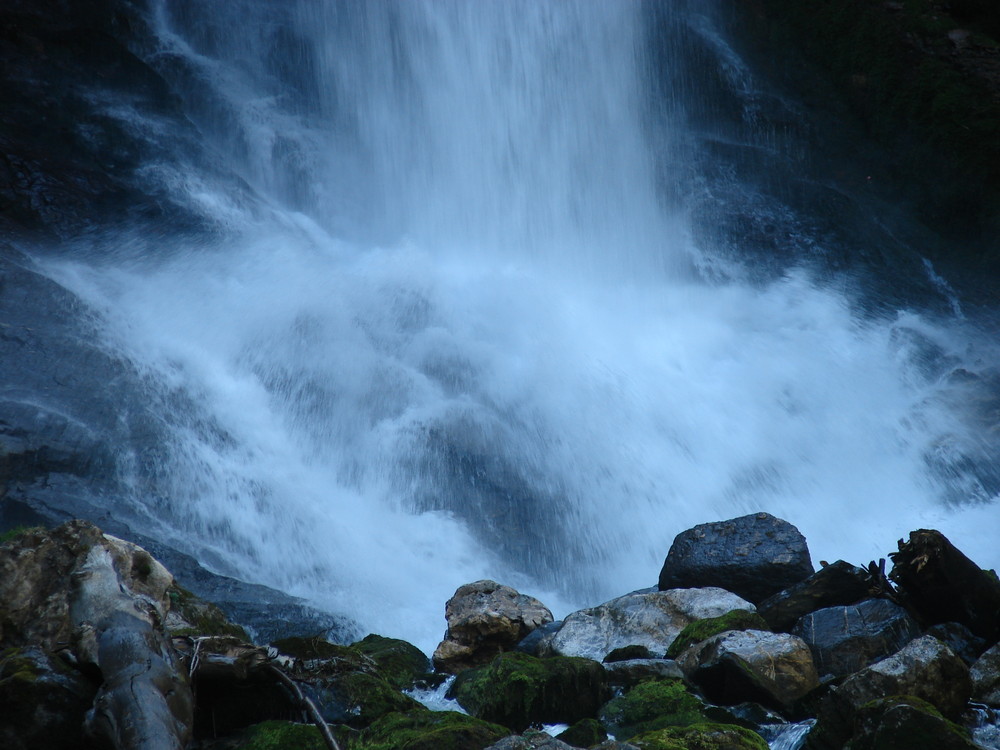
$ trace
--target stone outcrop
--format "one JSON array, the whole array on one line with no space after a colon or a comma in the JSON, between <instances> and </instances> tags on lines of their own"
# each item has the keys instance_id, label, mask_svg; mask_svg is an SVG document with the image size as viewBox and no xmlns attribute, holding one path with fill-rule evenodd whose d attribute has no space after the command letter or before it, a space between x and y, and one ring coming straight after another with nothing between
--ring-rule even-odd
<instances>
[{"instance_id":1,"label":"stone outcrop","mask_svg":"<svg viewBox=\"0 0 1000 750\"><path fill-rule=\"evenodd\" d=\"M637 735L671 726L682 726L707 721L705 702L690 692L681 679L659 679L642 682L620 696L614 698L601 708L600 715L601 721L615 737L627 740Z\"/></svg>"},{"instance_id":2,"label":"stone outcrop","mask_svg":"<svg viewBox=\"0 0 1000 750\"><path fill-rule=\"evenodd\" d=\"M725 521L703 524L678 534L671 546L660 573L658 586L660 590L687 587L719 587L730 591L755 604L807 578L814 573L805 538L794 526L767 513L757 513Z\"/></svg>"},{"instance_id":3,"label":"stone outcrop","mask_svg":"<svg viewBox=\"0 0 1000 750\"><path fill-rule=\"evenodd\" d=\"M816 667L820 675L842 676L858 671L876 660L895 653L920 634L920 628L903 608L885 599L871 599L852 606L830 607L803 616L791 632L805 641L812 651Z\"/></svg>"},{"instance_id":4,"label":"stone outcrop","mask_svg":"<svg viewBox=\"0 0 1000 750\"><path fill-rule=\"evenodd\" d=\"M614 649L634 645L644 646L654 653L664 654L684 627L697 620L720 616L736 609L753 611L753 605L734 594L718 588L691 589L628 594L593 608L577 611L567 616L562 625L552 638L550 646L554 653L567 656L580 656L600 661Z\"/></svg>"},{"instance_id":5,"label":"stone outcrop","mask_svg":"<svg viewBox=\"0 0 1000 750\"><path fill-rule=\"evenodd\" d=\"M778 709L788 708L820 684L809 648L802 640L789 634L748 630L724 632L690 647L678 659L678 664L689 679L700 687L708 699L716 703L729 704L752 701Z\"/></svg>"},{"instance_id":6,"label":"stone outcrop","mask_svg":"<svg viewBox=\"0 0 1000 750\"><path fill-rule=\"evenodd\" d=\"M512 588L492 581L484 580L461 586L447 603L445 612L448 628L444 639L435 650L432 661L439 671L456 673L464 669L488 663L500 653L511 650L530 633L537 628L553 621L552 613L535 598L521 594Z\"/></svg>"},{"instance_id":7,"label":"stone outcrop","mask_svg":"<svg viewBox=\"0 0 1000 750\"><path fill-rule=\"evenodd\" d=\"M872 581L866 570L843 561L837 561L822 568L804 580L769 597L757 605L757 610L774 631L789 631L800 618L809 613L823 608L853 604L871 595Z\"/></svg>"}]
</instances>

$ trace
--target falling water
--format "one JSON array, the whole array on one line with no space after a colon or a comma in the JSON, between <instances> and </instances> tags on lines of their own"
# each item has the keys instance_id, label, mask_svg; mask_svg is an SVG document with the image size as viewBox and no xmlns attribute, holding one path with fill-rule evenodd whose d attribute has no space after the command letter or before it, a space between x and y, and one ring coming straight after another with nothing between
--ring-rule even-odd
<instances>
[{"instance_id":1,"label":"falling water","mask_svg":"<svg viewBox=\"0 0 1000 750\"><path fill-rule=\"evenodd\" d=\"M911 528L938 526L983 564L994 564L995 490L978 467L988 451L953 373L988 363L995 354L962 321L931 321L910 310L880 317L859 314L853 298L792 267L763 284L703 270L717 260L693 230L680 194L699 185L690 114L700 93L678 81L671 101L657 100L646 4L625 2L263 2L201 3L180 0L155 7L156 47L143 53L185 96L189 114L221 160L249 186L240 194L159 163L148 169L218 227L217 242L119 240L113 254L90 263L54 263L50 271L100 312L105 346L133 362L145 385L144 404L166 435L156 450L121 449L121 475L131 489L124 514L133 524L194 553L217 569L278 587L358 619L365 628L433 647L443 626L442 603L463 582L489 576L521 587L562 611L652 583L674 534L696 523L763 510L791 520L806 534L815 557L865 562L883 555ZM659 53L700 39L746 115L751 139L755 80L704 15L677 3Z\"/></svg>"}]
</instances>

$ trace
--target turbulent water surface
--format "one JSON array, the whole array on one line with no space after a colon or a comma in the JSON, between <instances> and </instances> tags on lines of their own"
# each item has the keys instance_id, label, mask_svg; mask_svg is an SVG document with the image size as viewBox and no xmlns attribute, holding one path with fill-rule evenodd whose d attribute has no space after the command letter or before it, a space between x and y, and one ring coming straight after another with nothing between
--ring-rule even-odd
<instances>
[{"instance_id":1,"label":"turbulent water surface","mask_svg":"<svg viewBox=\"0 0 1000 750\"><path fill-rule=\"evenodd\" d=\"M171 437L154 456L122 452L120 473L131 489L129 522L244 577L278 587L357 618L363 627L432 647L441 633L443 603L461 583L488 576L521 587L562 612L653 583L673 536L693 524L764 510L792 521L807 536L814 558L866 563L894 549L896 539L919 527L939 527L983 565L996 565L997 490L988 431L975 412L979 373L996 362L996 351L936 276L945 313L868 306L847 276L822 276L799 261L825 240L804 233L812 220L763 195L724 162L720 143L794 170L795 134L773 124L767 110L795 107L770 95L720 31L709 5L572 2L163 2L153 12L158 47L143 53L184 95L190 118L246 189L227 191L165 162L149 163L147 172L218 227L212 242L122 237L91 263L52 263L50 271L100 312L105 346L135 362L147 389L144 398ZM776 252L790 259L775 273L755 273L760 257L735 258L742 234L723 242L704 227L732 221L786 226Z\"/></svg>"}]
</instances>

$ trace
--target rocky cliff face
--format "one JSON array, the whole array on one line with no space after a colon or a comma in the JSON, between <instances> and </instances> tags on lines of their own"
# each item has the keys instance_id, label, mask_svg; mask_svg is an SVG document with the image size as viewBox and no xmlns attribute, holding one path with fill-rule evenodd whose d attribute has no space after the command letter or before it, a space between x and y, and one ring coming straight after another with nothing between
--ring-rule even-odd
<instances>
[{"instance_id":1,"label":"rocky cliff face","mask_svg":"<svg viewBox=\"0 0 1000 750\"><path fill-rule=\"evenodd\" d=\"M1000 12L996 5L976 0L908 0L904 2L864 2L860 0L824 0L806 4L777 0L756 0L745 5L740 20L751 33L743 35L763 67L816 107L841 107L861 122L862 130L885 149L884 164L873 165L869 180L892 182L902 197L911 203L924 223L944 238L935 258L952 272L994 273L1000 265L1000 111ZM811 64L795 64L796 56Z\"/></svg>"}]
</instances>

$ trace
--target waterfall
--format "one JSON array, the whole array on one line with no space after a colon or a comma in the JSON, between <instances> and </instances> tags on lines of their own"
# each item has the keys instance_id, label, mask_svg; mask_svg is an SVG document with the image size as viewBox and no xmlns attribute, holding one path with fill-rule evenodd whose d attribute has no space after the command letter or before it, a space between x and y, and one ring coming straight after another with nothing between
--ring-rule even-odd
<instances>
[{"instance_id":1,"label":"waterfall","mask_svg":"<svg viewBox=\"0 0 1000 750\"><path fill-rule=\"evenodd\" d=\"M773 159L786 158L758 116L763 90L699 4L655 9L641 2L293 2L161 0L150 15L158 43L142 54L184 95L188 114L223 163L248 186L240 195L194 175L174 175L170 187L220 228L213 242L164 237L156 248L122 236L112 260L51 262L50 272L99 311L104 345L133 364L144 380L144 404L166 436L154 450L123 446L119 463L130 523L189 551L217 569L277 587L356 618L365 628L433 648L443 626L443 604L459 584L487 576L523 588L561 612L652 583L675 534L694 524L765 509L798 525L816 559L877 560L914 527L939 527L983 565L995 564L996 479L985 469L992 449L983 426L965 407L979 383L962 377L996 360L992 345L965 322L907 311L863 315L843 284L821 283L794 262L766 281L743 273L695 228L692 200L724 213L736 192L719 193L705 177L707 92L682 71L665 85L661 71L697 48L738 113L728 134Z\"/></svg>"}]
</instances>

